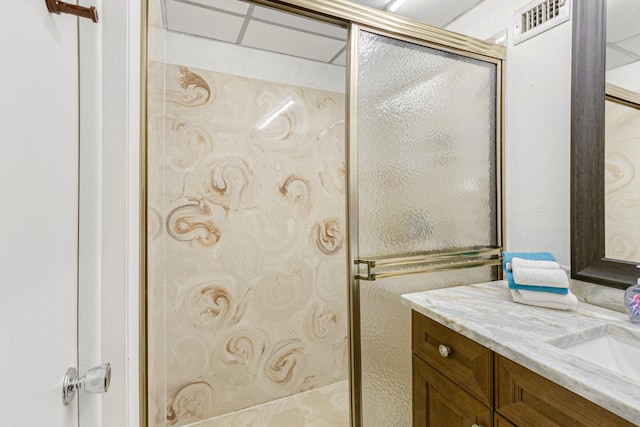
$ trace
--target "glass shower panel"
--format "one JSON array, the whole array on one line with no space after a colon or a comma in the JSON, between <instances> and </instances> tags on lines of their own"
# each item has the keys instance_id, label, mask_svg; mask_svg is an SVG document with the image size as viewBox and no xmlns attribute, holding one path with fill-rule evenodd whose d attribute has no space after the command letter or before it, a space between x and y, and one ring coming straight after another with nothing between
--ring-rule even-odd
<instances>
[{"instance_id":1,"label":"glass shower panel","mask_svg":"<svg viewBox=\"0 0 640 427\"><path fill-rule=\"evenodd\" d=\"M358 129L359 253L362 258L495 244L496 235L495 150L496 128L496 65L367 32L361 31L358 61L359 72L358 95Z\"/></svg>"},{"instance_id":2,"label":"glass shower panel","mask_svg":"<svg viewBox=\"0 0 640 427\"><path fill-rule=\"evenodd\" d=\"M360 30L357 51L357 191L358 229L357 258L362 259L405 256L479 246L494 246L498 244L497 157L497 64ZM411 376L410 311L400 303L400 294L423 290L492 280L494 276L491 266L461 270L358 282L360 297L360 348L363 426L411 425Z\"/></svg>"}]
</instances>

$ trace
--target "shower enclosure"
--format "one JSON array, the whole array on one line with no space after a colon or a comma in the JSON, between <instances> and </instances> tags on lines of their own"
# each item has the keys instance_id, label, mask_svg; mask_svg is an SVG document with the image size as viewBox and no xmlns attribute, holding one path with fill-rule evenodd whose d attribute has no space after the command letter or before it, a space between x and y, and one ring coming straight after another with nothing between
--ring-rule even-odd
<instances>
[{"instance_id":1,"label":"shower enclosure","mask_svg":"<svg viewBox=\"0 0 640 427\"><path fill-rule=\"evenodd\" d=\"M500 46L443 31L341 0L242 1L238 0L149 0L147 7L146 206L146 350L142 424L150 426L382 426L411 424L410 311L399 303L401 293L492 280L501 242L501 62L504 52Z\"/></svg>"},{"instance_id":2,"label":"shower enclosure","mask_svg":"<svg viewBox=\"0 0 640 427\"><path fill-rule=\"evenodd\" d=\"M353 269L351 284L355 373L361 379L353 385L359 387L354 404L361 412L357 416L365 426L411 425L411 344L410 311L399 302L401 294L442 287L491 281L496 278L495 266L500 253L499 200L496 176L499 172L498 143L499 116L498 87L499 61L473 55L464 55L443 47L411 42L354 25L352 31L353 72L350 141L350 244Z\"/></svg>"}]
</instances>

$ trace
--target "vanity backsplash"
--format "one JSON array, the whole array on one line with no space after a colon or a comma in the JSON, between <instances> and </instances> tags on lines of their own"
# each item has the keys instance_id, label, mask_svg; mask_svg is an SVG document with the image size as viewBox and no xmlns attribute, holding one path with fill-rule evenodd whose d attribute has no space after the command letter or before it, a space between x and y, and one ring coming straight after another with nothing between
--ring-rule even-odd
<instances>
[{"instance_id":1,"label":"vanity backsplash","mask_svg":"<svg viewBox=\"0 0 640 427\"><path fill-rule=\"evenodd\" d=\"M570 287L573 293L577 296L580 301L619 312L626 313L623 300L624 294L624 290L604 286L582 281L570 279Z\"/></svg>"}]
</instances>

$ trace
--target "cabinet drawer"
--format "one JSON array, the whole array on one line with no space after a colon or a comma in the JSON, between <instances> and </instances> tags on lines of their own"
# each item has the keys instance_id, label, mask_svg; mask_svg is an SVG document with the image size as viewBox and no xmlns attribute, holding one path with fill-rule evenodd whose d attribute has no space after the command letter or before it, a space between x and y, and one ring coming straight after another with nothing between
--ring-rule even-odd
<instances>
[{"instance_id":1,"label":"cabinet drawer","mask_svg":"<svg viewBox=\"0 0 640 427\"><path fill-rule=\"evenodd\" d=\"M492 427L493 410L481 403L416 356L414 354L413 359L413 427L469 427L473 425L485 427Z\"/></svg>"},{"instance_id":2,"label":"cabinet drawer","mask_svg":"<svg viewBox=\"0 0 640 427\"><path fill-rule=\"evenodd\" d=\"M412 344L413 352L423 360L438 370L466 391L488 406L493 406L493 367L492 352L483 346L432 320L412 310ZM445 356L441 355L440 350L441 344L449 349L449 354Z\"/></svg>"},{"instance_id":3,"label":"cabinet drawer","mask_svg":"<svg viewBox=\"0 0 640 427\"><path fill-rule=\"evenodd\" d=\"M532 426L543 427L583 426L596 427L608 426L625 427L634 425L599 406L523 367L499 355L495 355L496 387L496 411L516 425L522 427Z\"/></svg>"}]
</instances>

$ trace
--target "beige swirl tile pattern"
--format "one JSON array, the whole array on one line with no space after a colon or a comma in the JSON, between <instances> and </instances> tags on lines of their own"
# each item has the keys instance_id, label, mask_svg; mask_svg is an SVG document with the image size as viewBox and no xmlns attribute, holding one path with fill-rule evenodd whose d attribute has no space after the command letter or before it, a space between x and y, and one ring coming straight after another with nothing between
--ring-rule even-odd
<instances>
[{"instance_id":1,"label":"beige swirl tile pattern","mask_svg":"<svg viewBox=\"0 0 640 427\"><path fill-rule=\"evenodd\" d=\"M150 421L153 426L180 426L210 419L310 390L323 390L321 402L331 401L338 410L320 412L344 414L337 426L348 423L348 398L344 392L329 394L327 386L346 381L348 366L345 245L344 95L154 62L150 65L148 184L149 390ZM298 403L278 401L275 414L252 410L229 424L206 424L202 425L323 425L307 404L314 394L305 394ZM281 424L284 419L303 420L309 424Z\"/></svg>"},{"instance_id":2,"label":"beige swirl tile pattern","mask_svg":"<svg viewBox=\"0 0 640 427\"><path fill-rule=\"evenodd\" d=\"M195 424L193 427L325 427L349 427L349 406L348 385L346 380L325 387L274 401Z\"/></svg>"},{"instance_id":3,"label":"beige swirl tile pattern","mask_svg":"<svg viewBox=\"0 0 640 427\"><path fill-rule=\"evenodd\" d=\"M606 104L605 149L605 227L606 247L605 251L606 257L634 262L640 262L640 111L608 100Z\"/></svg>"}]
</instances>

